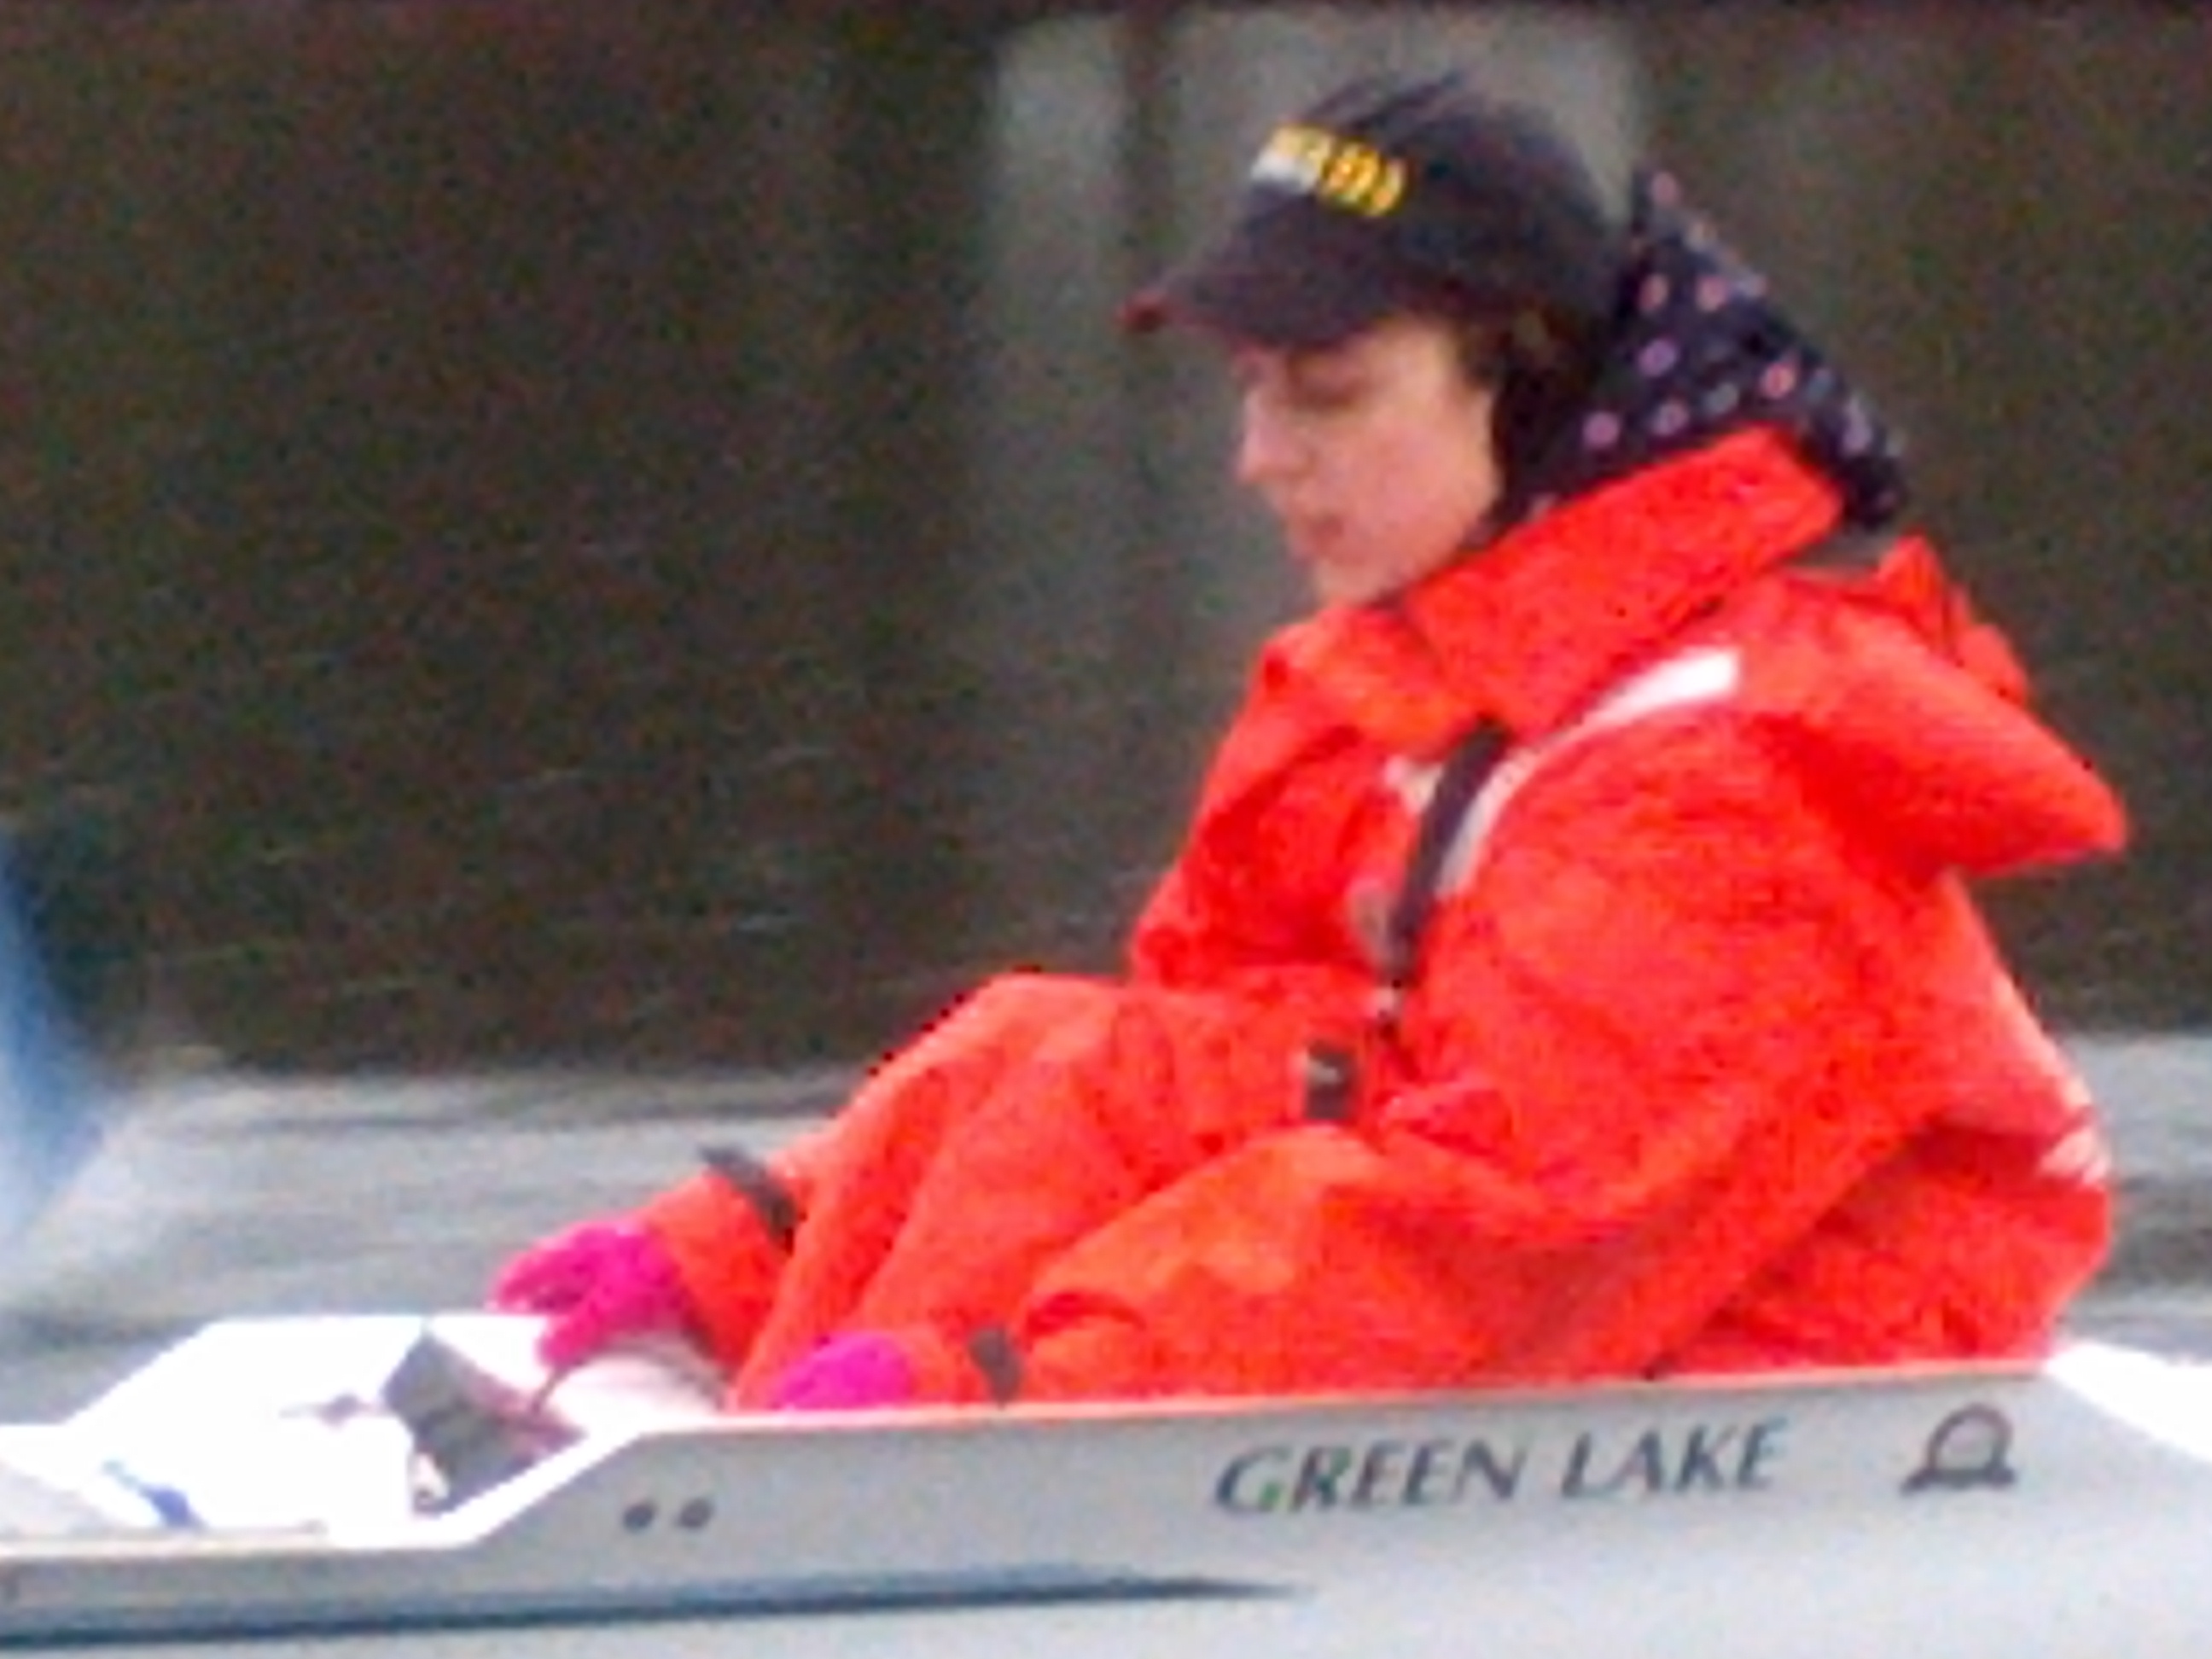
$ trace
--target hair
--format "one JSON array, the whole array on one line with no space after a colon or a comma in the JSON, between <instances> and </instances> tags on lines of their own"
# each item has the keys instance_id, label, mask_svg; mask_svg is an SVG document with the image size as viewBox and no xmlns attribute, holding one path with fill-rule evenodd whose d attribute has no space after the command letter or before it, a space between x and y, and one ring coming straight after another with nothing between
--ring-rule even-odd
<instances>
[{"instance_id":1,"label":"hair","mask_svg":"<svg viewBox=\"0 0 2212 1659\"><path fill-rule=\"evenodd\" d=\"M1603 328L1539 303L1504 309L1455 310L1447 318L1455 326L1461 368L1473 384L1495 389L1494 439L1509 501L1518 501L1533 469L1559 431L1574 417L1589 394L1602 360Z\"/></svg>"}]
</instances>

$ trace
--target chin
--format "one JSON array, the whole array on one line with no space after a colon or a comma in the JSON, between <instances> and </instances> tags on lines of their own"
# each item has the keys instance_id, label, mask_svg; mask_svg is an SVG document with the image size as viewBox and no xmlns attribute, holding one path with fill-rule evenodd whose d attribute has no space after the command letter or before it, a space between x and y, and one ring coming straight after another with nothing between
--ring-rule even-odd
<instances>
[{"instance_id":1,"label":"chin","mask_svg":"<svg viewBox=\"0 0 2212 1659\"><path fill-rule=\"evenodd\" d=\"M1350 606L1367 604L1383 597L1391 591L1391 585L1369 578L1317 576L1311 585L1316 601L1324 605Z\"/></svg>"}]
</instances>

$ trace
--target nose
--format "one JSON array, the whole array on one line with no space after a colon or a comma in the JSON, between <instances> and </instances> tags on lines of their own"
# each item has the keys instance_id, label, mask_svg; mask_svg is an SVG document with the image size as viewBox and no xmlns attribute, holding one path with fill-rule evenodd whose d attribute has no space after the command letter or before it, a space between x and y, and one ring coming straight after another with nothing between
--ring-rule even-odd
<instances>
[{"instance_id":1,"label":"nose","mask_svg":"<svg viewBox=\"0 0 2212 1659\"><path fill-rule=\"evenodd\" d=\"M1248 391L1241 400L1239 437L1235 471L1237 481L1245 487L1260 488L1281 480L1293 473L1303 462L1303 447L1294 429L1271 401L1255 391Z\"/></svg>"}]
</instances>

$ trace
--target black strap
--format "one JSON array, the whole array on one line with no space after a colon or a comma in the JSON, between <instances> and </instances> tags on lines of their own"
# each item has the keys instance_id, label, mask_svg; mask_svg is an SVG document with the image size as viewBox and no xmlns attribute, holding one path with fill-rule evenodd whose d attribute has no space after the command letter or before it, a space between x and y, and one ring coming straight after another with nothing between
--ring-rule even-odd
<instances>
[{"instance_id":1,"label":"black strap","mask_svg":"<svg viewBox=\"0 0 2212 1659\"><path fill-rule=\"evenodd\" d=\"M1502 724L1485 720L1462 738L1442 764L1416 830L1414 842L1384 921L1376 966L1380 982L1372 1017L1383 1034L1391 1034L1417 974L1421 939L1435 907L1447 859L1474 804L1510 746L1510 734ZM1304 1114L1309 1122L1348 1123L1356 1117L1359 1085L1359 1064L1354 1053L1336 1045L1316 1042L1302 1053Z\"/></svg>"},{"instance_id":2,"label":"black strap","mask_svg":"<svg viewBox=\"0 0 2212 1659\"><path fill-rule=\"evenodd\" d=\"M1385 1000L1383 1013L1389 1018L1416 977L1421 939L1437 900L1445 861L1476 798L1503 758L1511 738L1507 728L1494 720L1484 720L1462 738L1443 763L1417 827L1415 841L1385 920L1379 969Z\"/></svg>"},{"instance_id":3,"label":"black strap","mask_svg":"<svg viewBox=\"0 0 2212 1659\"><path fill-rule=\"evenodd\" d=\"M1019 1395L1023 1377L1022 1355L1011 1334L1000 1327L989 1327L970 1334L965 1345L969 1358L984 1380L994 1404L1011 1404Z\"/></svg>"},{"instance_id":4,"label":"black strap","mask_svg":"<svg viewBox=\"0 0 2212 1659\"><path fill-rule=\"evenodd\" d=\"M1359 1075L1358 1055L1352 1050L1336 1044L1317 1042L1308 1045L1300 1056L1300 1076L1304 1119L1311 1122L1351 1123L1358 1113Z\"/></svg>"},{"instance_id":5,"label":"black strap","mask_svg":"<svg viewBox=\"0 0 2212 1659\"><path fill-rule=\"evenodd\" d=\"M1868 526L1846 524L1802 549L1786 561L1784 568L1862 576L1875 572L1901 538L1892 526Z\"/></svg>"},{"instance_id":6,"label":"black strap","mask_svg":"<svg viewBox=\"0 0 2212 1659\"><path fill-rule=\"evenodd\" d=\"M799 1206L789 1190L766 1164L739 1148L724 1146L702 1148L701 1157L707 1168L753 1206L768 1234L787 1254L793 1246L800 1218Z\"/></svg>"}]
</instances>

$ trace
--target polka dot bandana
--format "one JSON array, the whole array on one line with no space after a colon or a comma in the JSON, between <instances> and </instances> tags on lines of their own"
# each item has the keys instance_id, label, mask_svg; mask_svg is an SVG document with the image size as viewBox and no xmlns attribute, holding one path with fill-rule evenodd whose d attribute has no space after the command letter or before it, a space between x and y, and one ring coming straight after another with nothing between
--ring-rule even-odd
<instances>
[{"instance_id":1,"label":"polka dot bandana","mask_svg":"<svg viewBox=\"0 0 2212 1659\"><path fill-rule=\"evenodd\" d=\"M1516 484L1525 519L1611 480L1752 426L1776 427L1791 434L1808 462L1835 481L1850 523L1873 528L1896 518L1905 501L1900 444L1865 401L1771 301L1764 279L1740 261L1684 204L1676 181L1663 173L1645 173L1637 179L1625 285L1613 341L1581 407L1548 441Z\"/></svg>"}]
</instances>

